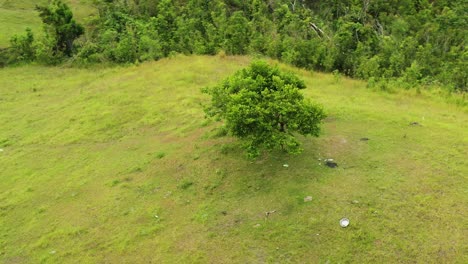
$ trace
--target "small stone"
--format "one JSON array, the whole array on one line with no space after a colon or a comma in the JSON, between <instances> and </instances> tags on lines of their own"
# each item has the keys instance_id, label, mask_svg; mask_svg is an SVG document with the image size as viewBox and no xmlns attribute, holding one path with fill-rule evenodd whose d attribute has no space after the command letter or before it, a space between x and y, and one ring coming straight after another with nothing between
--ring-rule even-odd
<instances>
[{"instance_id":1,"label":"small stone","mask_svg":"<svg viewBox=\"0 0 468 264\"><path fill-rule=\"evenodd\" d=\"M159 219L159 216L158 215L154 215L155 218L158 219Z\"/></svg>"},{"instance_id":2,"label":"small stone","mask_svg":"<svg viewBox=\"0 0 468 264\"><path fill-rule=\"evenodd\" d=\"M312 201L312 196L308 196L304 198L304 202L308 202Z\"/></svg>"},{"instance_id":3,"label":"small stone","mask_svg":"<svg viewBox=\"0 0 468 264\"><path fill-rule=\"evenodd\" d=\"M283 167L288 168L290 166L288 164L284 164Z\"/></svg>"},{"instance_id":4,"label":"small stone","mask_svg":"<svg viewBox=\"0 0 468 264\"><path fill-rule=\"evenodd\" d=\"M335 168L339 166L338 165L337 163L332 160L334 159L327 159L325 163L325 165L331 168Z\"/></svg>"},{"instance_id":5,"label":"small stone","mask_svg":"<svg viewBox=\"0 0 468 264\"><path fill-rule=\"evenodd\" d=\"M349 219L345 218L342 218L340 221L340 226L344 228L348 227L350 223Z\"/></svg>"},{"instance_id":6,"label":"small stone","mask_svg":"<svg viewBox=\"0 0 468 264\"><path fill-rule=\"evenodd\" d=\"M271 214L276 213L276 210L272 210L272 211L265 212L266 217L270 216Z\"/></svg>"}]
</instances>

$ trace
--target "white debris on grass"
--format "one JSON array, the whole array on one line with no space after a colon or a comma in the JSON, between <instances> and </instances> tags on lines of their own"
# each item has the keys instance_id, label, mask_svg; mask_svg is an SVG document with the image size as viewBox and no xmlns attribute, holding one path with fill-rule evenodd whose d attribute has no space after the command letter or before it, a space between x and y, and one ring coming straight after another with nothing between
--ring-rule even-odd
<instances>
[{"instance_id":1,"label":"white debris on grass","mask_svg":"<svg viewBox=\"0 0 468 264\"><path fill-rule=\"evenodd\" d=\"M284 164L283 167L288 168L290 166L288 164Z\"/></svg>"},{"instance_id":2,"label":"white debris on grass","mask_svg":"<svg viewBox=\"0 0 468 264\"><path fill-rule=\"evenodd\" d=\"M340 221L340 226L344 228L346 228L348 225L349 227L350 221L348 218L342 218Z\"/></svg>"},{"instance_id":3,"label":"white debris on grass","mask_svg":"<svg viewBox=\"0 0 468 264\"><path fill-rule=\"evenodd\" d=\"M312 201L312 196L308 196L304 198L304 202L308 202Z\"/></svg>"}]
</instances>

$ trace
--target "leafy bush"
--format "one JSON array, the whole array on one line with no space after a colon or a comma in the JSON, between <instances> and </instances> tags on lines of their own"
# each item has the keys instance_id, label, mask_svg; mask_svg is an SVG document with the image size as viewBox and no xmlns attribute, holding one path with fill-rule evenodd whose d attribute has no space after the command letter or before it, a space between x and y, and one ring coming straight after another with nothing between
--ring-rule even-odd
<instances>
[{"instance_id":1,"label":"leafy bush","mask_svg":"<svg viewBox=\"0 0 468 264\"><path fill-rule=\"evenodd\" d=\"M208 117L220 118L225 121L226 129L230 134L243 140L249 156L254 157L259 155L261 149L282 149L290 153L301 153L300 143L295 137L295 133L306 135L318 136L320 131L320 124L325 115L321 107L314 104L304 98L300 90L306 88L304 82L291 73L282 72L276 67L271 67L265 62L260 61L252 63L249 67L238 72L215 87L204 89L204 92L212 96L211 104L206 107L205 111Z\"/></svg>"},{"instance_id":2,"label":"leafy bush","mask_svg":"<svg viewBox=\"0 0 468 264\"><path fill-rule=\"evenodd\" d=\"M30 28L26 28L26 33L27 34L18 36L18 35L13 36L10 41L11 47L11 54L12 58L10 58L14 61L22 61L26 62L33 61L35 58L35 51L33 46L34 40L34 36Z\"/></svg>"}]
</instances>

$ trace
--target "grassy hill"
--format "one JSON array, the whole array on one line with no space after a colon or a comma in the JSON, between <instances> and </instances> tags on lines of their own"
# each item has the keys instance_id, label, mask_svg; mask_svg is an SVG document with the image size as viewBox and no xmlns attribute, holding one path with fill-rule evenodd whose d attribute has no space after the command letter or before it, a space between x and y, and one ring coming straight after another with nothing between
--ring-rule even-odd
<instances>
[{"instance_id":1,"label":"grassy hill","mask_svg":"<svg viewBox=\"0 0 468 264\"><path fill-rule=\"evenodd\" d=\"M306 150L299 157L273 153L254 161L247 160L235 139L218 137L218 124L206 121L200 105L209 99L199 91L201 87L212 85L248 64L251 59L246 57L178 57L129 67L78 69L28 66L0 69L0 263L365 263L468 263L467 205L468 163L468 113L453 105L410 92L384 93L367 90L362 82L336 76L308 72L281 66L297 73L307 82L306 96L324 105L328 115L321 138L301 138ZM323 158L333 158L340 166L334 170L323 165ZM349 228L341 228L338 221L347 216L351 222ZM304 202L305 196L312 196L312 201Z\"/></svg>"},{"instance_id":2,"label":"grassy hill","mask_svg":"<svg viewBox=\"0 0 468 264\"><path fill-rule=\"evenodd\" d=\"M36 5L46 4L48 0L0 0L0 48L4 48L9 46L11 37L16 34L23 34L28 27L32 29L34 33L38 34L41 33L42 23L37 13L34 9ZM83 22L88 16L94 12L93 8L91 4L91 0L65 0L65 2L70 5L74 15L78 21Z\"/></svg>"}]
</instances>

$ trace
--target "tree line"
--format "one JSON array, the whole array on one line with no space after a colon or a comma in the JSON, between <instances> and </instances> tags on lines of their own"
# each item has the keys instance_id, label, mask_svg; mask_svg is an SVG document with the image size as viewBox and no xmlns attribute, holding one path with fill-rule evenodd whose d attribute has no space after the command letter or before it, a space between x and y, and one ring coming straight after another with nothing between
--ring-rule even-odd
<instances>
[{"instance_id":1,"label":"tree line","mask_svg":"<svg viewBox=\"0 0 468 264\"><path fill-rule=\"evenodd\" d=\"M36 8L45 26L43 36L36 39L30 30L23 35L12 37L11 48L0 56L1 61L11 63L34 61L51 64L58 63L70 57L77 63L99 63L103 62L130 63L148 60L155 60L177 54L216 54L222 51L229 55L258 54L268 56L303 68L328 72L337 71L348 76L369 80L370 84L384 87L389 83L405 88L417 85L441 85L452 91L466 92L468 79L468 54L466 49L468 8L466 0L442 1L416 0L321 0L248 0L94 0L98 13L90 19L84 27L76 23L68 6L59 0L53 0L46 6Z\"/></svg>"}]
</instances>

